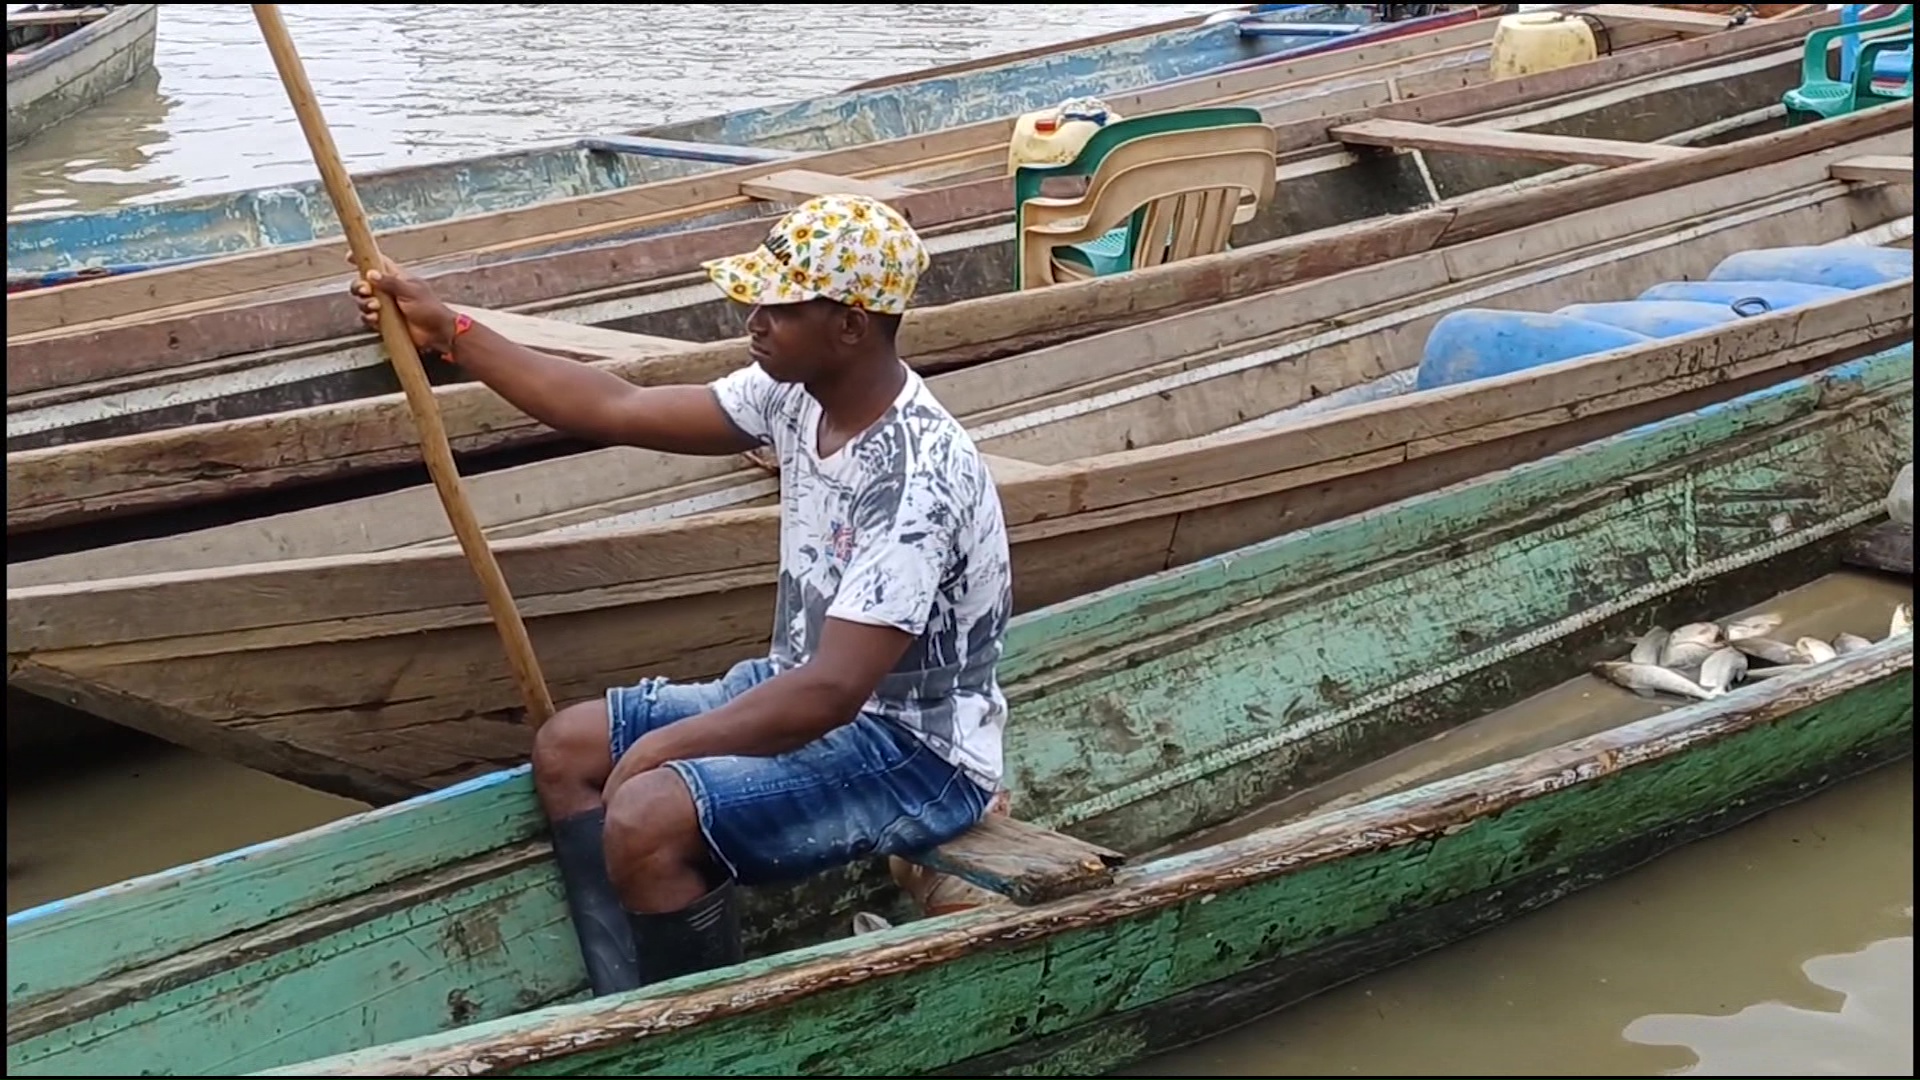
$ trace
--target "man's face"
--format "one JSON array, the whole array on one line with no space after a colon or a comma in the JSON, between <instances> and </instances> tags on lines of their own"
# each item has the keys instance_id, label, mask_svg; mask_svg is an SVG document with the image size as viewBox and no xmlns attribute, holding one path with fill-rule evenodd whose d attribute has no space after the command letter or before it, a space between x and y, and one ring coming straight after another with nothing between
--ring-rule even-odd
<instances>
[{"instance_id":1,"label":"man's face","mask_svg":"<svg viewBox=\"0 0 1920 1080\"><path fill-rule=\"evenodd\" d=\"M817 300L800 303L754 306L746 321L751 359L777 381L791 383L809 383L834 368L848 349L858 345L860 334L849 324L848 311L830 301Z\"/></svg>"}]
</instances>

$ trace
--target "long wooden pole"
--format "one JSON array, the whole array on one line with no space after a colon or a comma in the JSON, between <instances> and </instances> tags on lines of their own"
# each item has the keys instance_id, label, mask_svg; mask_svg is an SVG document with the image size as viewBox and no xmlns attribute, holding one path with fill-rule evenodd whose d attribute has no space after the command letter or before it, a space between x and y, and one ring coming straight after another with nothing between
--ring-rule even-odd
<instances>
[{"instance_id":1,"label":"long wooden pole","mask_svg":"<svg viewBox=\"0 0 1920 1080\"><path fill-rule=\"evenodd\" d=\"M553 714L553 705L524 623L464 489L428 377L402 317L394 304L381 300L379 330L401 384L420 437L425 462L455 534L480 583L526 708L526 720L536 728ZM376 241L350 177L342 161L277 4L253 4L253 11L300 123L358 268L363 275L383 266Z\"/></svg>"}]
</instances>

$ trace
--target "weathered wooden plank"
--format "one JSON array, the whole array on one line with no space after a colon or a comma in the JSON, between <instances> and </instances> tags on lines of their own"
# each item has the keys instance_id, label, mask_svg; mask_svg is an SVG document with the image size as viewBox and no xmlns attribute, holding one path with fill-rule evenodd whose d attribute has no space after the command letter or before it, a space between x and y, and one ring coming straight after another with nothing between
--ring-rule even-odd
<instances>
[{"instance_id":1,"label":"weathered wooden plank","mask_svg":"<svg viewBox=\"0 0 1920 1080\"><path fill-rule=\"evenodd\" d=\"M1470 127L1447 127L1390 120L1372 120L1331 129L1332 137L1348 144L1422 150L1434 150L1575 164L1618 165L1656 161L1675 161L1699 155L1696 148Z\"/></svg>"},{"instance_id":2,"label":"weathered wooden plank","mask_svg":"<svg viewBox=\"0 0 1920 1080\"><path fill-rule=\"evenodd\" d=\"M1608 4L1604 16L1608 22L1627 22L1648 27L1656 27L1687 36L1717 33L1729 28L1734 22L1726 15L1691 10L1678 6L1662 6L1627 4Z\"/></svg>"},{"instance_id":3,"label":"weathered wooden plank","mask_svg":"<svg viewBox=\"0 0 1920 1080\"><path fill-rule=\"evenodd\" d=\"M1913 567L1913 531L1910 525L1887 521L1873 528L1861 531L1850 537L1844 558L1851 565L1892 574L1911 576Z\"/></svg>"},{"instance_id":4,"label":"weathered wooden plank","mask_svg":"<svg viewBox=\"0 0 1920 1080\"><path fill-rule=\"evenodd\" d=\"M739 184L742 194L766 201L796 204L818 196L839 194L867 196L884 202L895 202L913 193L913 189L886 180L869 180L834 175L802 169L790 169L743 181Z\"/></svg>"},{"instance_id":5,"label":"weathered wooden plank","mask_svg":"<svg viewBox=\"0 0 1920 1080\"><path fill-rule=\"evenodd\" d=\"M1849 159L1832 165L1830 172L1834 179L1845 180L1911 184L1913 180L1913 158L1909 156L1876 155Z\"/></svg>"},{"instance_id":6,"label":"weathered wooden plank","mask_svg":"<svg viewBox=\"0 0 1920 1080\"><path fill-rule=\"evenodd\" d=\"M1025 905L1050 902L1111 885L1115 870L1127 861L1122 854L1008 817L991 815L961 837L908 859L935 872L953 875Z\"/></svg>"},{"instance_id":7,"label":"weathered wooden plank","mask_svg":"<svg viewBox=\"0 0 1920 1080\"><path fill-rule=\"evenodd\" d=\"M615 330L596 326L507 312L495 311L455 304L453 309L467 314L519 344L576 358L643 360L668 353L686 353L700 348L695 342Z\"/></svg>"}]
</instances>

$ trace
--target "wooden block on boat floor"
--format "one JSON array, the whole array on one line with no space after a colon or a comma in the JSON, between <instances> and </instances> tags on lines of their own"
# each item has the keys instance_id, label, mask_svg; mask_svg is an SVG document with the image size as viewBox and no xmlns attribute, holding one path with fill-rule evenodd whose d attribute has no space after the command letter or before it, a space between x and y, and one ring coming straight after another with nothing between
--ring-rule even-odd
<instances>
[{"instance_id":1,"label":"wooden block on boat floor","mask_svg":"<svg viewBox=\"0 0 1920 1080\"><path fill-rule=\"evenodd\" d=\"M991 816L961 837L908 860L933 871L958 877L1024 905L1043 903L1104 887L1112 882L1115 869L1126 861L1123 854L1004 816Z\"/></svg>"},{"instance_id":2,"label":"wooden block on boat floor","mask_svg":"<svg viewBox=\"0 0 1920 1080\"><path fill-rule=\"evenodd\" d=\"M1342 143L1474 154L1488 157L1609 166L1678 159L1699 154L1697 148L1469 127L1453 127L1392 120L1369 120L1332 129L1331 135Z\"/></svg>"},{"instance_id":3,"label":"wooden block on boat floor","mask_svg":"<svg viewBox=\"0 0 1920 1080\"><path fill-rule=\"evenodd\" d=\"M1911 184L1913 180L1913 160L1912 156L1870 155L1840 161L1830 166L1829 173L1833 179L1851 181L1867 181Z\"/></svg>"},{"instance_id":4,"label":"wooden block on boat floor","mask_svg":"<svg viewBox=\"0 0 1920 1080\"><path fill-rule=\"evenodd\" d=\"M743 195L766 201L797 204L822 195L865 195L884 202L891 202L914 193L912 189L891 182L859 179L802 170L784 170L766 176L740 182L740 190Z\"/></svg>"},{"instance_id":5,"label":"wooden block on boat floor","mask_svg":"<svg viewBox=\"0 0 1920 1080\"><path fill-rule=\"evenodd\" d=\"M1894 574L1911 576L1913 565L1913 534L1911 526L1892 521L1887 521L1871 528L1855 532L1847 541L1843 561L1849 565Z\"/></svg>"},{"instance_id":6,"label":"wooden block on boat floor","mask_svg":"<svg viewBox=\"0 0 1920 1080\"><path fill-rule=\"evenodd\" d=\"M517 343L532 348L594 358L631 358L688 351L697 347L694 342L639 334L527 315L451 305L456 312L464 313Z\"/></svg>"}]
</instances>

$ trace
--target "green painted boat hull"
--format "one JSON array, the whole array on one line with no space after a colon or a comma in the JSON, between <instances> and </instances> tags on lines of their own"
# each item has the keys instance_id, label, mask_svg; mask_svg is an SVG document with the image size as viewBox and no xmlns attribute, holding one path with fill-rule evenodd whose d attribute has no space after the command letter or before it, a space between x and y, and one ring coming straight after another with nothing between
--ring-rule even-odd
<instances>
[{"instance_id":1,"label":"green painted boat hull","mask_svg":"<svg viewBox=\"0 0 1920 1080\"><path fill-rule=\"evenodd\" d=\"M502 773L290 838L18 914L8 920L10 1074L547 1075L1087 1075L1197 1037L1521 913L1690 840L1912 750L1912 638L1909 634L1827 664L1589 736L1173 856L1138 858L1109 889L1035 907L998 906L813 945L892 896L883 873L869 867L754 896L751 961L614 1000L568 1002L585 982L524 771ZM1831 570L1848 530L1881 516L1888 481L1912 452L1912 351L1906 346L1524 466L1028 615L1017 621L1002 674L1016 711L1008 748L1021 817L1127 852L1152 852L1564 681L1646 624L1722 615Z\"/></svg>"}]
</instances>

